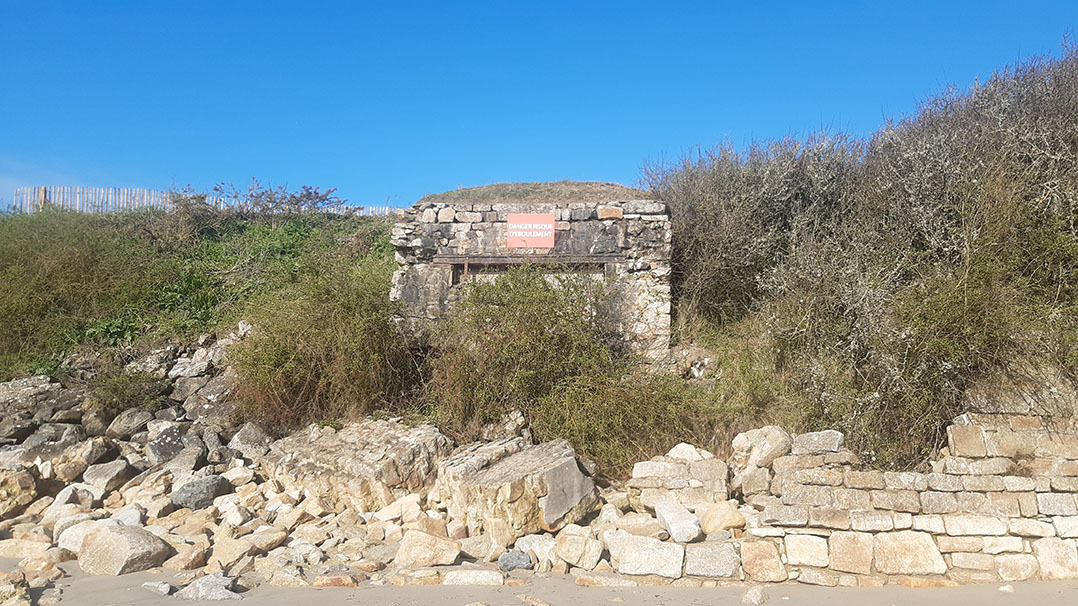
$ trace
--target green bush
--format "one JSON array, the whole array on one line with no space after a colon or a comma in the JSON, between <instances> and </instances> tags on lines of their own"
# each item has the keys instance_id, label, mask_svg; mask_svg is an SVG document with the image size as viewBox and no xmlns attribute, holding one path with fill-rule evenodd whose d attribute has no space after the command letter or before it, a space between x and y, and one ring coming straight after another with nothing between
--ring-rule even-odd
<instances>
[{"instance_id":1,"label":"green bush","mask_svg":"<svg viewBox=\"0 0 1078 606\"><path fill-rule=\"evenodd\" d=\"M173 195L174 206L170 211L150 210L111 215L92 215L54 210L28 215L8 212L0 216L0 293L0 380L44 370L54 372L64 354L81 345L113 346L173 338L188 339L200 332L237 321L314 272L322 271L327 262L347 263L344 254L358 247L387 249L384 236L388 230L386 221L317 212L336 199L311 187L292 193L280 189L248 191L253 200L241 210L218 210L209 204L205 195L186 192Z\"/></svg>"},{"instance_id":2,"label":"green bush","mask_svg":"<svg viewBox=\"0 0 1078 606\"><path fill-rule=\"evenodd\" d=\"M89 386L93 402L106 409L117 411L136 408L153 411L163 405L168 388L167 383L147 373L140 372L130 373L119 370L99 374L90 380Z\"/></svg>"},{"instance_id":3,"label":"green bush","mask_svg":"<svg viewBox=\"0 0 1078 606\"><path fill-rule=\"evenodd\" d=\"M1065 373L1075 374L1078 240L1078 48L1066 47L1060 60L1035 60L1000 72L964 94L952 90L926 101L915 115L889 124L863 141L843 135L814 135L806 140L754 145L742 154L726 146L647 171L646 178L656 195L671 201L674 222L676 313L682 339L710 330L721 332L746 321L762 324L774 351L773 383L781 383L799 428L837 427L847 432L849 445L880 464L899 467L915 464L943 440L943 427L962 410L966 391L990 374L1007 372L1015 359L1058 364Z\"/></svg>"},{"instance_id":4,"label":"green bush","mask_svg":"<svg viewBox=\"0 0 1078 606\"><path fill-rule=\"evenodd\" d=\"M414 389L421 366L411 350L408 339L391 320L398 307L389 301L389 282L395 264L391 255L374 251L368 256L328 262L273 300L267 300L251 317L255 331L244 343L234 348L232 355L241 378L241 403L246 415L266 421L269 426L285 429L304 422L350 418L384 408L400 408L409 392Z\"/></svg>"},{"instance_id":5,"label":"green bush","mask_svg":"<svg viewBox=\"0 0 1078 606\"><path fill-rule=\"evenodd\" d=\"M551 269L549 273L524 267L508 271L491 281L472 280L445 322L434 330L429 392L436 405L436 418L443 427L462 439L475 439L484 424L498 421L508 412L517 408L528 414L541 398L546 397L565 382L581 377L599 377L619 374L625 361L618 353L618 339L609 310L610 286L604 281Z\"/></svg>"}]
</instances>

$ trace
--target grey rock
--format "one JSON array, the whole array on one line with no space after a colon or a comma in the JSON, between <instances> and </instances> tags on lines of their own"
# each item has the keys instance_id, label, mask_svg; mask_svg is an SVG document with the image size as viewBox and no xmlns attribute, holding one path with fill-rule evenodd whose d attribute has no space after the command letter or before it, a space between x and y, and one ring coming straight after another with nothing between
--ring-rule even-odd
<instances>
[{"instance_id":1,"label":"grey rock","mask_svg":"<svg viewBox=\"0 0 1078 606\"><path fill-rule=\"evenodd\" d=\"M498 558L497 562L498 568L505 572L509 572L514 570L521 569L530 570L533 565L531 559L526 553L514 549L504 553Z\"/></svg>"},{"instance_id":2,"label":"grey rock","mask_svg":"<svg viewBox=\"0 0 1078 606\"><path fill-rule=\"evenodd\" d=\"M174 458L184 450L185 446L182 438L180 425L172 425L163 430L154 438L148 442L145 447L145 455L148 461L153 465L158 465L168 461Z\"/></svg>"},{"instance_id":3,"label":"grey rock","mask_svg":"<svg viewBox=\"0 0 1078 606\"><path fill-rule=\"evenodd\" d=\"M841 451L844 441L844 436L841 432L834 430L827 430L796 435L792 437L792 455L808 455L832 453Z\"/></svg>"},{"instance_id":4,"label":"grey rock","mask_svg":"<svg viewBox=\"0 0 1078 606\"><path fill-rule=\"evenodd\" d=\"M183 377L177 378L173 385L173 388L168 397L172 400L182 402L200 389L204 387L210 379L205 376L197 376L193 377Z\"/></svg>"},{"instance_id":5,"label":"grey rock","mask_svg":"<svg viewBox=\"0 0 1078 606\"><path fill-rule=\"evenodd\" d=\"M158 595L167 596L172 592L173 588L169 583L159 581L157 582L147 582L142 584L141 587Z\"/></svg>"},{"instance_id":6,"label":"grey rock","mask_svg":"<svg viewBox=\"0 0 1078 606\"><path fill-rule=\"evenodd\" d=\"M207 575L195 580L176 593L174 597L183 600L203 600L207 601L230 600L239 600L244 598L233 591L235 584L234 580L225 576L221 573Z\"/></svg>"},{"instance_id":7,"label":"grey rock","mask_svg":"<svg viewBox=\"0 0 1078 606\"><path fill-rule=\"evenodd\" d=\"M104 436L109 426L114 419L114 417L110 412L102 410L94 410L83 414L82 421L82 425L88 436Z\"/></svg>"},{"instance_id":8,"label":"grey rock","mask_svg":"<svg viewBox=\"0 0 1078 606\"><path fill-rule=\"evenodd\" d=\"M172 547L160 538L142 528L118 525L103 525L83 539L78 559L80 568L90 574L115 576L145 570L159 566L172 554Z\"/></svg>"},{"instance_id":9,"label":"grey rock","mask_svg":"<svg viewBox=\"0 0 1078 606\"><path fill-rule=\"evenodd\" d=\"M84 483L109 491L116 490L135 475L135 471L124 459L118 459L110 462L90 465L83 474Z\"/></svg>"},{"instance_id":10,"label":"grey rock","mask_svg":"<svg viewBox=\"0 0 1078 606\"><path fill-rule=\"evenodd\" d=\"M109 437L123 439L129 439L131 436L145 428L146 424L154 418L150 412L140 409L134 408L123 411L111 422L104 434Z\"/></svg>"},{"instance_id":11,"label":"grey rock","mask_svg":"<svg viewBox=\"0 0 1078 606\"><path fill-rule=\"evenodd\" d=\"M751 588L743 594L740 600L740 603L746 606L761 606L769 601L770 597L765 588L761 586L757 586Z\"/></svg>"},{"instance_id":12,"label":"grey rock","mask_svg":"<svg viewBox=\"0 0 1078 606\"><path fill-rule=\"evenodd\" d=\"M271 437L261 430L258 426L253 423L247 422L236 433L228 443L228 447L241 453L244 458L253 460L265 454L269 449L269 445L272 441Z\"/></svg>"},{"instance_id":13,"label":"grey rock","mask_svg":"<svg viewBox=\"0 0 1078 606\"><path fill-rule=\"evenodd\" d=\"M232 490L232 485L228 480L219 475L210 475L187 483L172 493L169 497L174 506L181 508L185 507L195 510L210 506L216 497L226 494Z\"/></svg>"},{"instance_id":14,"label":"grey rock","mask_svg":"<svg viewBox=\"0 0 1078 606\"><path fill-rule=\"evenodd\" d=\"M175 472L188 471L192 471L201 467L205 464L205 450L198 448L184 448L179 454L164 464L164 467Z\"/></svg>"}]
</instances>

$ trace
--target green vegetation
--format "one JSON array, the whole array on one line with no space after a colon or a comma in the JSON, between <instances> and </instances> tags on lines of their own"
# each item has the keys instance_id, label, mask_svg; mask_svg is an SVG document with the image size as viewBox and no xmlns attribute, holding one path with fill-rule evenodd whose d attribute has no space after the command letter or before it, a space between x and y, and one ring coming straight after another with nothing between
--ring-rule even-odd
<instances>
[{"instance_id":1,"label":"green vegetation","mask_svg":"<svg viewBox=\"0 0 1078 606\"><path fill-rule=\"evenodd\" d=\"M205 195L176 194L176 210L101 216L58 211L0 217L0 317L0 380L35 372L54 372L63 356L81 345L124 346L172 338L189 339L193 335L242 318L285 295L291 287L323 269L327 259L340 260L370 253L373 239L382 238L381 255L386 258L385 227L379 221L313 212L316 200L335 201L318 190L303 190L290 211L264 212L219 211L205 203Z\"/></svg>"},{"instance_id":2,"label":"green vegetation","mask_svg":"<svg viewBox=\"0 0 1078 606\"><path fill-rule=\"evenodd\" d=\"M592 183L512 184L439 194L437 200L531 201L652 196L671 203L674 231L674 292L679 346L713 357L714 378L692 381L634 363L608 311L614 283L523 269L469 284L448 319L434 329L429 349L415 346L393 320L398 308L387 299L393 263L386 222L322 212L337 201L330 192L260 188L218 190L242 200L244 211L219 211L193 192L178 194L174 211L93 217L56 211L0 217L0 380L56 371L64 355L82 347L129 349L168 339L185 339L247 317L256 330L234 353L244 411L280 430L311 421L333 428L358 413L431 418L461 441L477 437L482 426L520 409L540 439L566 438L611 474L684 440L722 451L734 432L771 420L797 430L835 427L847 433L847 443L870 462L898 468L917 464L939 441L971 388L1020 367L1041 367L1070 378L1078 371L1078 50L1069 46L1060 60L1033 61L1004 71L966 93L946 92L865 139L829 133L755 144L742 151L725 144L645 171L647 192ZM94 399L110 407L152 406L161 395L152 377L118 374L114 369L93 380Z\"/></svg>"},{"instance_id":3,"label":"green vegetation","mask_svg":"<svg viewBox=\"0 0 1078 606\"><path fill-rule=\"evenodd\" d=\"M968 93L947 92L924 103L915 115L888 125L865 140L827 133L753 146L741 153L725 145L646 172L649 187L672 205L675 238L677 310L682 341L708 334L736 334L749 322L765 327L777 359L770 378L788 395L786 415L801 428L834 427L847 432L849 445L881 465L902 466L915 463L941 441L943 425L960 412L964 392L987 375L1007 372L1010 360L1055 366L1073 376L1075 361L1078 261L1078 49L1067 47L1062 60L1036 60L1001 72Z\"/></svg>"}]
</instances>

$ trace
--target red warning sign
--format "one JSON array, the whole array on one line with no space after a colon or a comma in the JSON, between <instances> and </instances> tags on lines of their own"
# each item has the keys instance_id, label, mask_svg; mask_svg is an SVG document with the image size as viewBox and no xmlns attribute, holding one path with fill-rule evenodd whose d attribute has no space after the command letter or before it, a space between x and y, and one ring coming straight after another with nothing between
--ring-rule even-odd
<instances>
[{"instance_id":1,"label":"red warning sign","mask_svg":"<svg viewBox=\"0 0 1078 606\"><path fill-rule=\"evenodd\" d=\"M555 214L516 214L510 213L507 217L507 247L512 248L553 248L555 243Z\"/></svg>"}]
</instances>

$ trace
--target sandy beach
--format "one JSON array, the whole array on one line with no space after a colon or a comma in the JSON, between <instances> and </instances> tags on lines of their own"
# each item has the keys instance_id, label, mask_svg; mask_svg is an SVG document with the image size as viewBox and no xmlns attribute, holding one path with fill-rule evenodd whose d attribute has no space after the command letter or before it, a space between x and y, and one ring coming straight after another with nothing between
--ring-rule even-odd
<instances>
[{"instance_id":1,"label":"sandy beach","mask_svg":"<svg viewBox=\"0 0 1078 606\"><path fill-rule=\"evenodd\" d=\"M632 606L683 606L736 605L750 584L704 589L691 589L647 586L623 588L576 587L571 577L520 575L515 576L529 583L523 586L480 587L472 586L365 586L358 588L282 588L263 586L242 594L247 603L270 606L321 605L464 606L476 602L494 606L541 606L542 602L555 606L577 606L609 604ZM816 606L854 604L861 606L891 606L974 605L981 606L1078 604L1078 581L1012 583L1013 592L1000 591L1001 584L968 585L949 588L911 588L896 586L877 588L832 588L793 584L770 585L765 588L772 604L787 606ZM80 606L163 606L183 603L208 604L219 602L184 602L155 594L140 585L149 581L176 582L172 574L147 572L112 577L83 575L74 561L61 566L69 575L55 584L63 590L62 603ZM8 560L0 564L4 571L14 570L16 561ZM40 589L30 592L36 598ZM527 597L543 601L527 601Z\"/></svg>"}]
</instances>

